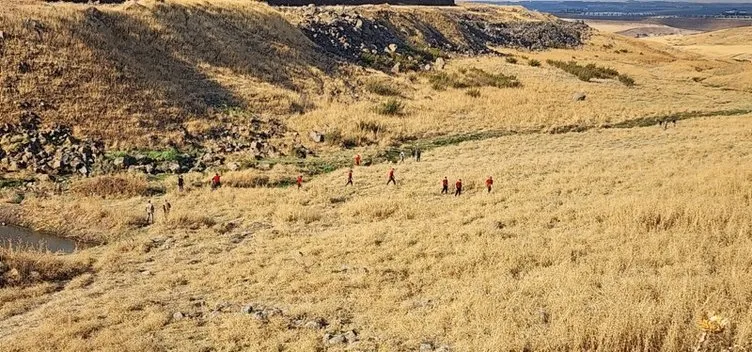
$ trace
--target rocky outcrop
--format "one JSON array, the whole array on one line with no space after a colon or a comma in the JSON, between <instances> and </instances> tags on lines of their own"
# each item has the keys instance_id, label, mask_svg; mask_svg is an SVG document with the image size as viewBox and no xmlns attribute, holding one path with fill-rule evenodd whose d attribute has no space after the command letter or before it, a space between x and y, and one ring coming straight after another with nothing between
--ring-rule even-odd
<instances>
[{"instance_id":1,"label":"rocky outcrop","mask_svg":"<svg viewBox=\"0 0 752 352\"><path fill-rule=\"evenodd\" d=\"M306 36L327 52L344 59L391 72L398 65L400 71L431 68L441 56L462 55L473 55L495 53L488 47L491 45L530 50L541 50L553 48L570 48L582 45L589 28L583 23L554 20L495 22L475 12L446 13L444 19L458 29L461 38L451 39L428 22L424 23L415 18L399 18L400 13L387 11L366 14L360 9L353 7L308 7L303 8L289 8L282 11L295 12L303 17L298 26ZM402 21L413 23L414 27L406 31ZM414 37L420 37L423 43L416 43ZM438 62L443 66L443 60Z\"/></svg>"},{"instance_id":2,"label":"rocky outcrop","mask_svg":"<svg viewBox=\"0 0 752 352\"><path fill-rule=\"evenodd\" d=\"M8 172L27 170L42 174L55 175L63 175L76 174L87 176L92 173L95 163L104 156L104 146L101 142L88 140L80 140L74 137L69 127L60 125L50 128L44 129L39 126L40 119L35 113L27 112L22 116L20 124L0 124L0 170Z\"/></svg>"}]
</instances>

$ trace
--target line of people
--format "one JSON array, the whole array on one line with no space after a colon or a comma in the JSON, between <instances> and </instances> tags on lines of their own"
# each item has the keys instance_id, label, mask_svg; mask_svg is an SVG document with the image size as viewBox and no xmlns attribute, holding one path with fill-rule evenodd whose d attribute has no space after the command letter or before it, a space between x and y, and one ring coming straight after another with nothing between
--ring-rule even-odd
<instances>
[{"instance_id":1,"label":"line of people","mask_svg":"<svg viewBox=\"0 0 752 352\"><path fill-rule=\"evenodd\" d=\"M154 218L155 206L149 199L146 209L146 218L148 224L154 224ZM221 187L221 177L218 172L210 180L211 190L213 191ZM387 186L391 184L396 185L395 168L391 167L387 175ZM460 196L463 191L463 184L462 179L455 180L454 196ZM449 179L445 176L441 182L442 188L440 194L449 194ZM347 180L345 186L354 186L353 175L353 170L352 168L347 171ZM491 193L494 182L492 176L488 176L485 182L487 193ZM183 175L178 175L177 185L180 192L184 192L185 183ZM164 200L163 211L166 219L171 209L171 204L166 200ZM301 191L303 184L303 175L298 175L295 181L297 189ZM356 154L353 159L354 166L360 166L362 161L360 154ZM421 153L420 149L413 149L413 157L420 162ZM399 163L403 162L405 155L403 151L400 154Z\"/></svg>"}]
</instances>

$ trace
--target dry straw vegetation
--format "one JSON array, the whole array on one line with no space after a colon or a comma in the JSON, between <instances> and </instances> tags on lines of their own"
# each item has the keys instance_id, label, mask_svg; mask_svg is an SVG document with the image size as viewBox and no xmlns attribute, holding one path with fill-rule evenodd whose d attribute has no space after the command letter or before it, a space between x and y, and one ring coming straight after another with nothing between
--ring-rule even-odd
<instances>
[{"instance_id":1,"label":"dry straw vegetation","mask_svg":"<svg viewBox=\"0 0 752 352\"><path fill-rule=\"evenodd\" d=\"M354 188L344 188L345 168L313 179L300 192L293 188L225 188L212 192L204 188L178 195L172 186L166 196L176 207L171 215L115 243L85 251L95 259L96 276L52 295L33 294L9 301L6 307L17 307L17 314L0 322L3 344L10 350L104 348L119 346L142 350L185 349L313 350L327 347L321 341L324 332L357 330L360 350L415 350L423 342L446 344L459 351L490 350L687 350L693 348L704 332L698 326L709 312L729 320L728 327L705 337L714 344L748 349L751 337L750 288L750 206L752 170L738 163L746 154L752 115L733 117L709 117L682 121L678 127L595 130L577 134L516 136L466 143L426 152L420 163L410 161L397 167L398 186L386 187L384 164L357 168ZM62 195L55 202L121 210L109 216L115 219L144 204L143 199L119 200ZM442 177L463 178L469 187L462 197L439 196L439 182ZM247 303L278 307L284 313L261 321L239 311ZM330 325L321 330L289 327L295 317L322 318ZM480 184L490 173L497 181L495 191L486 195ZM138 337L123 342L114 332ZM175 311L187 318L174 319ZM336 351L345 345L327 346Z\"/></svg>"},{"instance_id":2,"label":"dry straw vegetation","mask_svg":"<svg viewBox=\"0 0 752 352\"><path fill-rule=\"evenodd\" d=\"M525 52L498 47L505 55L451 59L444 71L388 75L347 66L347 80L327 71L331 58L321 57L284 14L262 4L243 2L169 1L99 7L101 14L75 6L12 3L0 10L0 21L18 31L34 30L24 18L40 18L50 29L43 42L31 43L52 66L77 72L81 100L64 99L65 82L46 75L18 76L20 91L0 97L2 106L19 96L34 100L34 87L44 87L60 109L48 122L74 122L83 132L142 147L187 126L212 127L212 99L239 99L247 109L262 108L276 113L293 131L322 131L326 142L313 146L319 157L252 160L236 155L239 164L259 168L222 172L223 187L212 192L207 185L210 174L187 173L185 192L177 192L175 176L148 178L124 173L70 181L62 193L45 184L21 194L4 187L3 198L15 199L11 214L36 229L99 244L70 255L0 250L0 345L3 351L57 350L196 351L412 351L445 345L454 351L752 351L752 169L746 164L752 144L752 101L747 82L729 80L749 74L749 63L707 57L662 44L597 33L580 49ZM575 62L578 70L589 67L609 78L583 80L550 64ZM411 146L424 146L422 160L393 164L384 161ZM463 179L466 193L459 197L439 195L441 181ZM354 168L354 186L344 187L354 153L362 153L365 165ZM157 206L157 221L149 226L144 218L147 199ZM515 7L502 11L518 18L538 18ZM397 185L385 186L389 167L396 167ZM494 192L486 193L483 182L490 174L495 180ZM0 56L1 63L17 67L16 56ZM301 191L291 185L300 173L305 175ZM338 96L351 82L362 82L362 86ZM420 16L430 16L441 9L420 9ZM449 11L485 11L470 5ZM173 205L169 215L160 210L165 200ZM634 87L612 78L633 78ZM125 100L148 93L153 99ZM656 123L678 119L666 129ZM436 21L446 34L455 31Z\"/></svg>"}]
</instances>

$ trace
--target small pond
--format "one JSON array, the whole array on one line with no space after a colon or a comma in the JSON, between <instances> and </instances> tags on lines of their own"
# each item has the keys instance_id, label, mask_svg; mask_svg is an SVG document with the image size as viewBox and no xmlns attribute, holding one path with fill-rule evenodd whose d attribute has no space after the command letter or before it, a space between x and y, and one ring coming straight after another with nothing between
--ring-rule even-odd
<instances>
[{"instance_id":1,"label":"small pond","mask_svg":"<svg viewBox=\"0 0 752 352\"><path fill-rule=\"evenodd\" d=\"M79 246L76 241L36 232L26 228L8 225L0 225L0 246L5 247L11 247L17 249L33 249L44 250L54 252L71 253L75 251Z\"/></svg>"}]
</instances>

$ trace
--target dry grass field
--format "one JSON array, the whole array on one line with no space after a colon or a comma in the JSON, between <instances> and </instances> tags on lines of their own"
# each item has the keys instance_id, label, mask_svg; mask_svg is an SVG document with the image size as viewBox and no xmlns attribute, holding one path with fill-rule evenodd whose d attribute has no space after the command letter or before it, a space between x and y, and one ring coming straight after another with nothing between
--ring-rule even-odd
<instances>
[{"instance_id":1,"label":"dry grass field","mask_svg":"<svg viewBox=\"0 0 752 352\"><path fill-rule=\"evenodd\" d=\"M675 43L637 40L595 31L583 47L535 52L496 47L502 56L452 57L442 72L385 73L340 63L322 54L295 28L293 16L258 3L169 1L98 7L101 15L83 7L18 1L0 11L0 23L11 23L15 31L35 30L23 18L39 16L47 23L68 19L50 42L32 43L39 56L55 62L94 80L72 100L63 80L51 80L45 96L56 97L57 115L46 115L46 122L78 123L77 133L101 136L116 145L158 144L186 126L216 124L210 97L234 97L248 110L265 109L293 131L317 131L346 140L370 141L347 150L335 142L312 145L319 156L306 159L324 170L306 178L301 191L290 185L303 166L302 161L261 160L271 167L223 172L224 187L212 192L206 185L211 174L187 173L185 193L176 190L176 177L115 174L68 180L62 193L50 182L40 182L18 199L18 189L0 188L1 198L21 204L0 206L0 219L97 244L68 255L0 249L0 351L752 351L752 153L752 91L749 64L699 51L687 51ZM613 69L635 81L631 87L615 79L593 78L589 83L552 65L547 60L570 61ZM376 158L389 148L427 145L421 160L395 164ZM47 76L15 76L16 93L36 99L34 82ZM464 195L440 195L442 177L464 180ZM369 165L354 168L354 186L345 187L348 162L354 153L363 154ZM93 32L72 25L97 23L81 16L101 17L118 25ZM303 94L316 107L300 113L286 111ZM157 222L149 226L144 219L147 199L157 205ZM99 119L88 109L104 98L107 119ZM519 18L540 18L511 7L498 13ZM505 76L515 76L519 87L498 88ZM397 185L386 186L388 169L396 167ZM390 99L402 107L388 115L383 107ZM483 182L490 174L496 184L487 194ZM159 33L150 48L142 46L151 32ZM173 205L168 217L160 209L165 199ZM4 120L16 117L7 106L0 114ZM434 10L403 8L429 17ZM1 62L19 63L17 56L0 56ZM654 123L673 118L679 120L665 128ZM222 47L225 56L207 56ZM147 93L154 99L133 99Z\"/></svg>"},{"instance_id":2,"label":"dry grass field","mask_svg":"<svg viewBox=\"0 0 752 352\"><path fill-rule=\"evenodd\" d=\"M355 187L345 188L345 169L312 179L304 188L193 190L181 195L171 190L165 197L174 203L173 213L147 228L128 232L128 239L72 255L96 258L92 273L79 276L57 293L42 295L37 287L2 291L3 297L17 296L0 310L0 340L7 351L40 350L365 350L398 351L417 350L421 343L448 344L454 351L511 350L687 351L693 347L701 335L696 322L709 312L728 318L730 326L710 342L740 350L750 349L752 314L749 309L752 256L750 205L752 170L744 163L749 157L752 116L688 119L668 128L597 129L582 133L512 136L451 146L425 153L422 161L397 165L398 186L385 186L386 164L355 168ZM146 199L107 200L69 195L28 204L42 212L48 203L68 204L84 213L90 208L113 209L112 218L139 215ZM439 195L439 180L445 176L464 179L467 193L459 197ZM321 341L326 332L352 331L358 334L358 343L327 345ZM265 318L240 312L246 304L278 308L282 312ZM488 195L481 185L487 174L496 177L495 189ZM320 329L297 326L318 318L329 324Z\"/></svg>"}]
</instances>

